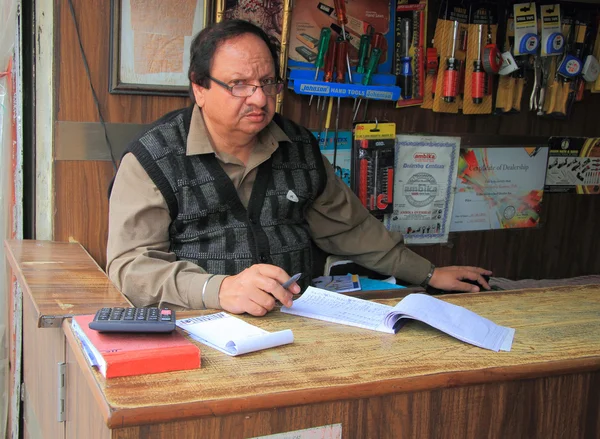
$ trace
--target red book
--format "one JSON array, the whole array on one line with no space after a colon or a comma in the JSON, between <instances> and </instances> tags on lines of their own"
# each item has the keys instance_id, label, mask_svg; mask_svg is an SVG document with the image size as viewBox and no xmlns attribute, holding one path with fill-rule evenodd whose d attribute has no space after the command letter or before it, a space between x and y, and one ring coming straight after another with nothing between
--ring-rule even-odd
<instances>
[{"instance_id":1,"label":"red book","mask_svg":"<svg viewBox=\"0 0 600 439\"><path fill-rule=\"evenodd\" d=\"M200 367L200 349L183 335L176 330L170 333L158 333L154 334L140 333L102 333L89 328L89 323L94 319L94 315L73 316L72 323L73 332L81 341L84 353L91 365L96 366L101 374L107 378L193 369Z\"/></svg>"}]
</instances>

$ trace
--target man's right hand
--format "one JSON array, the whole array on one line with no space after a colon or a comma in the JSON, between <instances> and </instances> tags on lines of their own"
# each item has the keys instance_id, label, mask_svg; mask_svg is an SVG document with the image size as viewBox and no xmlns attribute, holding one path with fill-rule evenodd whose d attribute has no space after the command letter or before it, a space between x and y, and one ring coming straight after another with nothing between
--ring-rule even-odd
<instances>
[{"instance_id":1,"label":"man's right hand","mask_svg":"<svg viewBox=\"0 0 600 439\"><path fill-rule=\"evenodd\" d=\"M248 313L257 316L262 316L274 308L277 298L285 307L291 307L293 294L297 294L301 291L298 283L294 283L286 290L280 285L291 278L286 271L274 265L262 264L256 264L246 269L237 275L225 277L219 291L219 301L223 310L236 314Z\"/></svg>"}]
</instances>

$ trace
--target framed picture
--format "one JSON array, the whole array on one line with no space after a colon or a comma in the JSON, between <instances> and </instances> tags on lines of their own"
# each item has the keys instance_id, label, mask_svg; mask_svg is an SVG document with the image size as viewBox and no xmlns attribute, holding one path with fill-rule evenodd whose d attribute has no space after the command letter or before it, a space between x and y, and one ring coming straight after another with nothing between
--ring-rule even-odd
<instances>
[{"instance_id":1,"label":"framed picture","mask_svg":"<svg viewBox=\"0 0 600 439\"><path fill-rule=\"evenodd\" d=\"M277 42L280 53L280 75L284 80L286 76L288 53L288 44L292 5L292 0L216 0L216 22L233 19L242 19L250 22L258 26L264 30ZM276 111L280 112L284 94L280 93L277 98L277 106Z\"/></svg>"},{"instance_id":2,"label":"framed picture","mask_svg":"<svg viewBox=\"0 0 600 439\"><path fill-rule=\"evenodd\" d=\"M213 19L212 0L180 0L176 2L157 0L111 0L110 82L108 90L112 93L164 95L187 95L189 86L187 75L189 64L189 49L192 38Z\"/></svg>"}]
</instances>

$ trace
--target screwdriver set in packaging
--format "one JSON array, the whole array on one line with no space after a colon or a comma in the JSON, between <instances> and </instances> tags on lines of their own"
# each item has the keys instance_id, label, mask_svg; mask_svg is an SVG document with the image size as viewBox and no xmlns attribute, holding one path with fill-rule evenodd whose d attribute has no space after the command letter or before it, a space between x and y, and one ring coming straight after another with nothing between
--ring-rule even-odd
<instances>
[{"instance_id":1,"label":"screwdriver set in packaging","mask_svg":"<svg viewBox=\"0 0 600 439\"><path fill-rule=\"evenodd\" d=\"M422 104L425 89L426 57L425 47L427 16L427 0L399 0L396 9L396 25L395 58L394 68L397 79L397 84L401 90L401 95L396 105L397 108Z\"/></svg>"},{"instance_id":2,"label":"screwdriver set in packaging","mask_svg":"<svg viewBox=\"0 0 600 439\"><path fill-rule=\"evenodd\" d=\"M376 217L381 218L384 214L393 212L393 195L395 160L395 146L396 128L395 123L379 123L360 123L355 125L354 133L352 173L353 179L352 187L363 205Z\"/></svg>"}]
</instances>

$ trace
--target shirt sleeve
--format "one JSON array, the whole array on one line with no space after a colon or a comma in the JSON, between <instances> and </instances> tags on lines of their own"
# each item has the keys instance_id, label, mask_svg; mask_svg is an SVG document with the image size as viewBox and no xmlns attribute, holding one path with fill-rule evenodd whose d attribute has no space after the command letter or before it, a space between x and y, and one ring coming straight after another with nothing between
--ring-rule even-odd
<instances>
[{"instance_id":1,"label":"shirt sleeve","mask_svg":"<svg viewBox=\"0 0 600 439\"><path fill-rule=\"evenodd\" d=\"M221 283L226 276L220 275L212 276L195 264L185 261L177 261L174 253L170 252L169 229L171 219L165 199L132 153L124 155L115 179L109 202L109 228L107 248L107 272L110 279L117 287L134 305L139 307L152 305L167 306L173 309L187 309L220 308L218 296ZM203 300L202 290L207 281Z\"/></svg>"},{"instance_id":2,"label":"shirt sleeve","mask_svg":"<svg viewBox=\"0 0 600 439\"><path fill-rule=\"evenodd\" d=\"M352 191L335 173L333 167L323 155L327 178L327 182L324 190L307 212L307 219L312 237L316 245L329 254L347 257L360 265L380 273L393 276L413 284L419 284L426 278L431 266L429 261L404 246L403 235L399 232L391 232L362 205L360 201Z\"/></svg>"}]
</instances>

